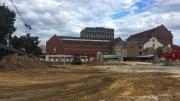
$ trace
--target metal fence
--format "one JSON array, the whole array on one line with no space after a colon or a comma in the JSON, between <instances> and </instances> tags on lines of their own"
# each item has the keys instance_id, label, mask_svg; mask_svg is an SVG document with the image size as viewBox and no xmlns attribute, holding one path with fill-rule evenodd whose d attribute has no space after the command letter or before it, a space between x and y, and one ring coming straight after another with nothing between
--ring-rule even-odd
<instances>
[{"instance_id":1,"label":"metal fence","mask_svg":"<svg viewBox=\"0 0 180 101\"><path fill-rule=\"evenodd\" d=\"M26 53L20 50L15 49L11 47L9 47L5 45L0 43L0 59L1 59L5 56L13 54L23 55L27 54Z\"/></svg>"}]
</instances>

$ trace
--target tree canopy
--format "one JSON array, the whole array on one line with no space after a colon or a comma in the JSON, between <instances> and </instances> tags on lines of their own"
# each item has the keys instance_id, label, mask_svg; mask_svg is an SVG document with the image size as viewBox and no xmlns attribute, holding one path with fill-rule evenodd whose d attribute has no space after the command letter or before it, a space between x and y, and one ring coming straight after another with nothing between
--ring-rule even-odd
<instances>
[{"instance_id":1,"label":"tree canopy","mask_svg":"<svg viewBox=\"0 0 180 101\"><path fill-rule=\"evenodd\" d=\"M12 32L15 32L16 28L15 29L14 24L16 16L15 12L11 10L6 6L4 4L0 4L0 43L7 44L6 42L6 38L8 37L12 37L10 36L14 33Z\"/></svg>"},{"instance_id":2,"label":"tree canopy","mask_svg":"<svg viewBox=\"0 0 180 101\"><path fill-rule=\"evenodd\" d=\"M29 54L31 54L37 56L41 55L42 53L41 47L40 49L38 46L40 42L39 39L39 37L35 36L31 36L30 34L26 34L26 35L18 37L17 35L16 37L16 35L11 38L10 43L13 47L17 49L21 49L22 51L22 49Z\"/></svg>"}]
</instances>

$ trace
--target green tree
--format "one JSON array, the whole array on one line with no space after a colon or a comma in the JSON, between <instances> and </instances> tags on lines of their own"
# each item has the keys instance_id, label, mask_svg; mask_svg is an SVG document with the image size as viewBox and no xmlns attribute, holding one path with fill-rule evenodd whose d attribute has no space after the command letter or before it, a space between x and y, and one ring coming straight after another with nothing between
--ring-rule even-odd
<instances>
[{"instance_id":1,"label":"green tree","mask_svg":"<svg viewBox=\"0 0 180 101\"><path fill-rule=\"evenodd\" d=\"M158 54L162 52L163 52L164 46L161 46L156 49L156 54Z\"/></svg>"},{"instance_id":2,"label":"green tree","mask_svg":"<svg viewBox=\"0 0 180 101\"><path fill-rule=\"evenodd\" d=\"M26 34L26 35L18 37L16 35L14 36L10 39L10 43L14 48L19 49L25 49L23 50L29 54L33 54L32 55L38 56L42 54L42 52L41 48L38 47L39 43L40 43L39 38L40 37L34 36L29 35L31 34Z\"/></svg>"},{"instance_id":3,"label":"green tree","mask_svg":"<svg viewBox=\"0 0 180 101\"><path fill-rule=\"evenodd\" d=\"M4 4L0 4L0 43L7 44L6 42L6 38L8 37L12 37L10 36L14 33L12 32L15 32L16 28L15 29L14 24L16 16L15 12L11 10L6 6Z\"/></svg>"}]
</instances>

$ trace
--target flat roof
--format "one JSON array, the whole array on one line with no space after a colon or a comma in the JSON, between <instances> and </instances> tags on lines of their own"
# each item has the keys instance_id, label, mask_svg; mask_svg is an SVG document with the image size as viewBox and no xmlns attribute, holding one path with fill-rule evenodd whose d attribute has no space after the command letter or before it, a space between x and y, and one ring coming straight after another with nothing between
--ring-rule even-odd
<instances>
[{"instance_id":1,"label":"flat roof","mask_svg":"<svg viewBox=\"0 0 180 101\"><path fill-rule=\"evenodd\" d=\"M99 42L111 42L113 41L107 40L98 40L86 39L64 39L62 40L71 41L86 41Z\"/></svg>"},{"instance_id":2,"label":"flat roof","mask_svg":"<svg viewBox=\"0 0 180 101\"><path fill-rule=\"evenodd\" d=\"M59 38L63 39L61 40L72 41L90 41L103 42L113 42L110 40L104 40L90 39L86 39L79 37L75 37L63 36L59 36Z\"/></svg>"}]
</instances>

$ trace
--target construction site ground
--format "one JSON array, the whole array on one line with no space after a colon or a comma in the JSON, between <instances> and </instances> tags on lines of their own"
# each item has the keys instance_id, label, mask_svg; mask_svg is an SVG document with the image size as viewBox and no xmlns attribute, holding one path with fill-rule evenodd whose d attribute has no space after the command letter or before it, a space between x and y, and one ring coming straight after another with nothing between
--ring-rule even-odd
<instances>
[{"instance_id":1,"label":"construction site ground","mask_svg":"<svg viewBox=\"0 0 180 101\"><path fill-rule=\"evenodd\" d=\"M130 63L132 64L106 65L91 66L83 65L80 66L76 65L61 65L51 66L50 68L40 69L37 68L31 69L28 68L9 71L0 71L0 101L180 101L180 67L176 66L159 66L151 64L135 63Z\"/></svg>"}]
</instances>

